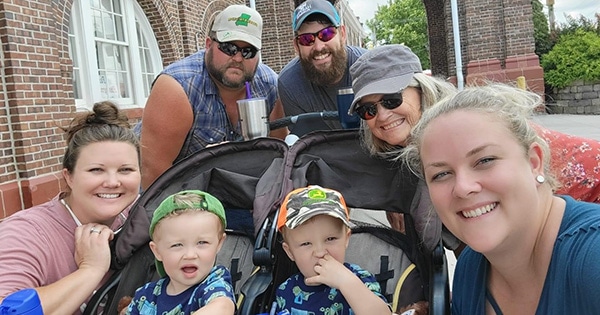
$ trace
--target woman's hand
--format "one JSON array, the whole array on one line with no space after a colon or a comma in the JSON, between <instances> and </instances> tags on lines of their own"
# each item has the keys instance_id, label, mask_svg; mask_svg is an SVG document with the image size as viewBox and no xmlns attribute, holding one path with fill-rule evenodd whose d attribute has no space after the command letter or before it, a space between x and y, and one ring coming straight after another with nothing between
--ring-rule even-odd
<instances>
[{"instance_id":1,"label":"woman's hand","mask_svg":"<svg viewBox=\"0 0 600 315\"><path fill-rule=\"evenodd\" d=\"M75 251L74 258L78 268L74 272L51 284L37 288L43 308L44 314L51 315L71 314L77 312L82 304L91 296L108 271L110 266L111 256L109 241L113 239L114 235L113 231L107 226L100 224L91 223L80 226L75 229Z\"/></svg>"},{"instance_id":2,"label":"woman's hand","mask_svg":"<svg viewBox=\"0 0 600 315\"><path fill-rule=\"evenodd\" d=\"M88 268L99 271L103 274L109 270L111 258L111 254L109 245L109 241L113 239L114 235L113 231L105 225L93 223L89 223L76 228L75 233L75 253L74 257L79 269L84 269Z\"/></svg>"}]
</instances>

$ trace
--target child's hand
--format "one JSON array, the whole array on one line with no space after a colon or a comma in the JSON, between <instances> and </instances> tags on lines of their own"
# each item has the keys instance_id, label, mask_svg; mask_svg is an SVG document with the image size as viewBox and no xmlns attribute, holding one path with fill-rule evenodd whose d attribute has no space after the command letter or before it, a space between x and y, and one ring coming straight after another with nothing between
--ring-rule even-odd
<instances>
[{"instance_id":1,"label":"child's hand","mask_svg":"<svg viewBox=\"0 0 600 315\"><path fill-rule=\"evenodd\" d=\"M356 277L353 273L340 262L336 260L329 254L325 254L323 258L319 259L318 264L314 267L314 271L318 274L315 276L304 279L307 285L317 285L324 284L328 286L340 289L343 283L350 277Z\"/></svg>"},{"instance_id":2,"label":"child's hand","mask_svg":"<svg viewBox=\"0 0 600 315\"><path fill-rule=\"evenodd\" d=\"M117 309L119 315L124 315L127 313L127 309L129 305L132 300L132 297L130 296L124 296L119 300L118 304Z\"/></svg>"}]
</instances>

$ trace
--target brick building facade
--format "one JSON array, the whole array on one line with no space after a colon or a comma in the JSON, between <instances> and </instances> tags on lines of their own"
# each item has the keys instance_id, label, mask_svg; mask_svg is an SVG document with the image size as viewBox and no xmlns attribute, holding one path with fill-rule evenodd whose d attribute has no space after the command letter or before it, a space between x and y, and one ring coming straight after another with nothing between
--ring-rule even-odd
<instances>
[{"instance_id":1,"label":"brick building facade","mask_svg":"<svg viewBox=\"0 0 600 315\"><path fill-rule=\"evenodd\" d=\"M527 81L528 88L542 96L544 92L543 71L540 65L538 57L535 53L534 31L531 0L498 0L492 1L458 0L457 9L458 13L463 74L465 81L465 85L481 83L487 81L515 82L517 77L524 76ZM456 79L456 56L454 48L454 36L450 1L424 0L425 7L427 12L431 63L433 74Z\"/></svg>"},{"instance_id":2,"label":"brick building facade","mask_svg":"<svg viewBox=\"0 0 600 315\"><path fill-rule=\"evenodd\" d=\"M64 152L64 135L58 126L65 126L73 116L77 108L74 92L73 72L77 67L70 53L69 46L72 9L76 0L54 1L28 0L0 0L0 219L18 210L47 201L65 187L61 175L61 159ZM534 54L533 29L530 0L499 0L484 2L473 0L459 0L459 7L463 61L467 82L485 78L494 78L506 81L517 75L526 75L534 87L542 76L537 58ZM221 0L176 1L172 0L136 0L149 24L159 48L163 67L204 47L204 40L214 16L228 5L245 1ZM291 15L297 1L255 0L255 7L262 15L264 22L262 57L264 62L278 72L294 55L292 44ZM424 0L428 16L432 66L434 74L455 76L450 0ZM125 110L132 119L139 119L142 113L143 103ZM93 0L114 3L121 0ZM354 40L361 37L353 35Z\"/></svg>"}]
</instances>

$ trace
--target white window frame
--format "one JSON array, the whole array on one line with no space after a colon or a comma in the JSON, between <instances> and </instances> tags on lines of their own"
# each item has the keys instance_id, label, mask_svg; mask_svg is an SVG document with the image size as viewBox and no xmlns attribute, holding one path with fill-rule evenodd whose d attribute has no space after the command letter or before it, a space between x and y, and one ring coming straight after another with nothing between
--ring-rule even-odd
<instances>
[{"instance_id":1,"label":"white window frame","mask_svg":"<svg viewBox=\"0 0 600 315\"><path fill-rule=\"evenodd\" d=\"M125 39L125 49L127 50L128 82L130 94L128 98L121 98L107 99L119 105L123 109L144 107L147 97L144 88L142 69L139 45L136 30L136 21L140 28L140 33L145 37L150 54L150 64L155 77L163 68L159 47L149 22L139 4L133 0L119 0L124 18L123 23ZM90 110L95 102L107 100L101 93L100 89L96 45L97 41L94 32L94 28L91 10L90 0L76 0L73 4L72 12L71 31L74 36L76 47L71 49L79 58L79 79L82 98L75 100L77 110ZM110 40L103 40L102 42L111 44ZM115 42L115 44L123 45L123 42Z\"/></svg>"}]
</instances>

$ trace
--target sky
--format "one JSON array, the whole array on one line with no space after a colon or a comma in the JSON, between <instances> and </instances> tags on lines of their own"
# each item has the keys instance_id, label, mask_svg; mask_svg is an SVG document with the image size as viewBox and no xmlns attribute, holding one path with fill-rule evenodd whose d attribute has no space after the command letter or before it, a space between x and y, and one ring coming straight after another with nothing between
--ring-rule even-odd
<instances>
[{"instance_id":1,"label":"sky","mask_svg":"<svg viewBox=\"0 0 600 315\"><path fill-rule=\"evenodd\" d=\"M596 12L600 13L600 1L596 0L555 0L554 9L556 23L565 23L565 14L575 16L575 17L581 14L588 18L593 19L595 11ZM376 11L377 11L378 5L386 5L392 0L348 0L350 6L355 14L359 17L364 26L366 21L373 18ZM541 0L545 7L545 12L547 13L546 5L546 0Z\"/></svg>"}]
</instances>

